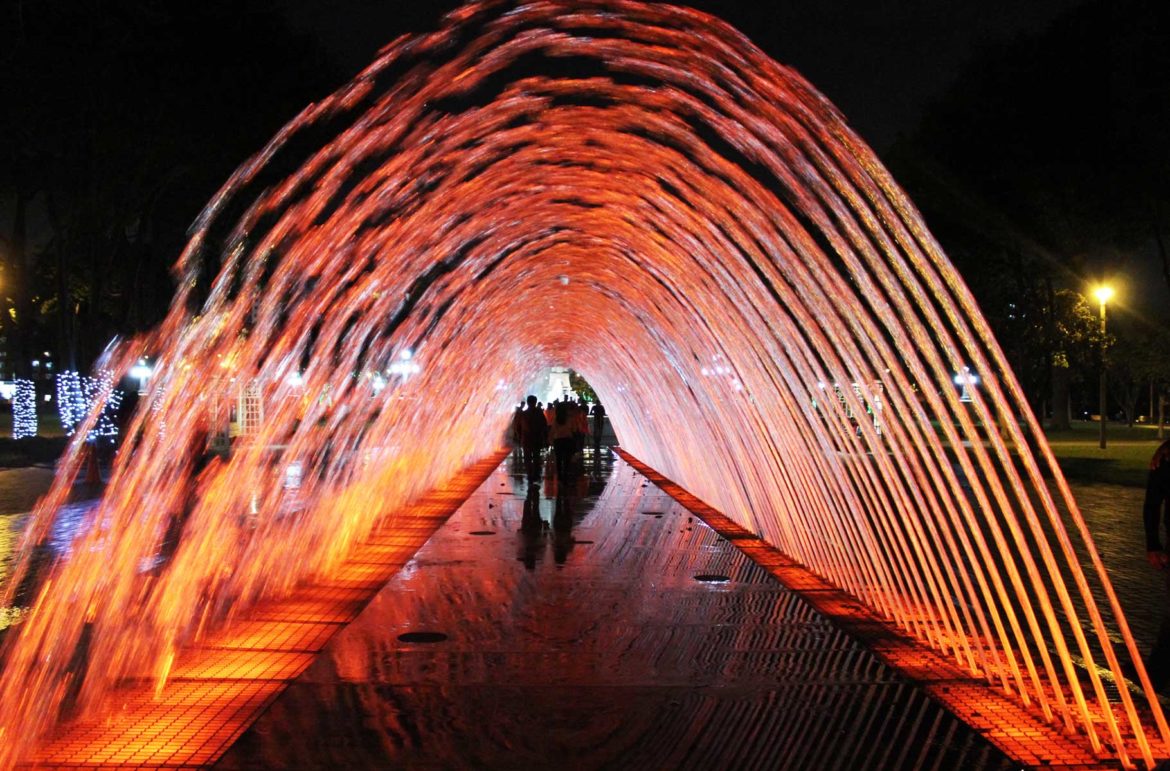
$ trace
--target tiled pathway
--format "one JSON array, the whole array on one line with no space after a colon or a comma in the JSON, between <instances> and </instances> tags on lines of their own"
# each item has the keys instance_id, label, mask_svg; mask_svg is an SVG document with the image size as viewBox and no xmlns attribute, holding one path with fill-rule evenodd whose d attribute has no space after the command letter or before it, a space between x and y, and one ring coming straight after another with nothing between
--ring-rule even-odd
<instances>
[{"instance_id":1,"label":"tiled pathway","mask_svg":"<svg viewBox=\"0 0 1170 771\"><path fill-rule=\"evenodd\" d=\"M357 617L369 601L500 462L502 455L471 467L449 484L394 515L394 528L381 531L359 547L329 580L301 587L289 599L262 604L247 621L212 639L202 651L181 653L165 689L158 696L145 684L118 692L101 720L70 724L43 747L35 759L37 768L196 768L211 765L293 679L303 672L339 629Z\"/></svg>"},{"instance_id":2,"label":"tiled pathway","mask_svg":"<svg viewBox=\"0 0 1170 771\"><path fill-rule=\"evenodd\" d=\"M620 460L609 460L599 475L562 498L553 484L532 488L505 463L490 478L239 739L218 764L223 768L706 768L764 769L1009 768L1013 765L992 746L834 626L733 545Z\"/></svg>"}]
</instances>

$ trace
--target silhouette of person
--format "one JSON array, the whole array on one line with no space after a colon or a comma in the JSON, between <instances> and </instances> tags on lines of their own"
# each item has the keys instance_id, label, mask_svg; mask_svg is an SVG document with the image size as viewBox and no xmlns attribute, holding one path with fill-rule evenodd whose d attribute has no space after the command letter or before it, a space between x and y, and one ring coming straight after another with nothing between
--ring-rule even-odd
<instances>
[{"instance_id":1,"label":"silhouette of person","mask_svg":"<svg viewBox=\"0 0 1170 771\"><path fill-rule=\"evenodd\" d=\"M171 513L159 547L159 562L156 568L173 557L177 549L185 526L199 500L199 481L202 474L212 460L217 457L209 445L209 430L201 425L195 430L187 447L185 465L190 471L182 502L178 509Z\"/></svg>"},{"instance_id":2,"label":"silhouette of person","mask_svg":"<svg viewBox=\"0 0 1170 771\"><path fill-rule=\"evenodd\" d=\"M519 403L514 412L511 425L511 439L514 448L514 452L518 455L522 455L522 445L523 425L524 417L523 413L524 407L524 402Z\"/></svg>"},{"instance_id":3,"label":"silhouette of person","mask_svg":"<svg viewBox=\"0 0 1170 771\"><path fill-rule=\"evenodd\" d=\"M583 451L588 440L589 436L589 432L588 409L583 402L570 402L572 420L574 424L575 452L576 455L583 455Z\"/></svg>"},{"instance_id":4,"label":"silhouette of person","mask_svg":"<svg viewBox=\"0 0 1170 771\"><path fill-rule=\"evenodd\" d=\"M534 570L539 557L539 553L542 545L542 535L543 525L539 512L539 499L540 487L535 484L530 484L527 491L526 499L524 503L520 530L521 536L521 550L518 559L523 562L527 570Z\"/></svg>"},{"instance_id":5,"label":"silhouette of person","mask_svg":"<svg viewBox=\"0 0 1170 771\"><path fill-rule=\"evenodd\" d=\"M555 474L560 485L564 488L566 482L570 477L570 461L575 449L576 441L574 437L574 422L571 417L569 406L566 402L557 402L555 410L555 417L549 428L549 438L552 444L555 461Z\"/></svg>"},{"instance_id":6,"label":"silhouette of person","mask_svg":"<svg viewBox=\"0 0 1170 771\"><path fill-rule=\"evenodd\" d=\"M1143 519L1146 537L1147 560L1153 568L1163 573L1167 581L1167 591L1166 600L1170 600L1170 557L1163 545L1160 535L1160 529L1163 524L1170 530L1170 508L1167 504L1170 499L1170 440L1162 444L1154 453L1151 460L1143 509ZM1147 663L1147 668L1152 684L1160 690L1170 683L1170 602L1165 609L1157 641Z\"/></svg>"},{"instance_id":7,"label":"silhouette of person","mask_svg":"<svg viewBox=\"0 0 1170 771\"><path fill-rule=\"evenodd\" d=\"M600 402L596 402L592 408L593 426L593 438L594 456L597 457L599 453L606 412L604 407Z\"/></svg>"},{"instance_id":8,"label":"silhouette of person","mask_svg":"<svg viewBox=\"0 0 1170 771\"><path fill-rule=\"evenodd\" d=\"M547 446L548 438L548 426L543 412L539 409L536 397L530 394L527 398L527 409L522 413L521 432L524 465L530 482L538 481L541 476L540 460L543 449Z\"/></svg>"}]
</instances>

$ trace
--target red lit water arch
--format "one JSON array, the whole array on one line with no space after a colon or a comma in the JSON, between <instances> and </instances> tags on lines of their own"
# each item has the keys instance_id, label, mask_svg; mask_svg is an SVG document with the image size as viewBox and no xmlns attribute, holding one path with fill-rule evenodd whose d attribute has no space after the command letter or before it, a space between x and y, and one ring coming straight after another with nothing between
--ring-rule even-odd
<instances>
[{"instance_id":1,"label":"red lit water arch","mask_svg":"<svg viewBox=\"0 0 1170 771\"><path fill-rule=\"evenodd\" d=\"M124 373L145 350L159 356L158 372L132 426L92 525L48 577L31 613L10 637L0 693L0 765L9 766L52 724L66 695L84 712L121 679L147 672L164 682L175 651L250 605L331 568L381 515L498 447L521 389L551 365L582 371L606 405L625 448L905 630L1100 749L1136 745L1146 761L1168 732L1149 685L1112 709L1101 675L1138 656L1078 510L972 297L907 198L834 107L798 74L773 62L730 26L693 10L616 1L465 5L438 32L398 39L358 79L304 112L233 176L205 210L176 269L182 282L169 316L154 334L113 351L107 366ZM143 571L193 484L192 456L242 388L255 388L264 412L256 434L202 474L180 548L163 571ZM44 537L82 462L76 445L29 529L25 556ZM294 510L275 448L303 463L304 478ZM963 403L951 379L966 366L983 376L972 403ZM82 637L90 658L83 683L75 683L71 661ZM420 370L410 378L383 374L408 355Z\"/></svg>"}]
</instances>

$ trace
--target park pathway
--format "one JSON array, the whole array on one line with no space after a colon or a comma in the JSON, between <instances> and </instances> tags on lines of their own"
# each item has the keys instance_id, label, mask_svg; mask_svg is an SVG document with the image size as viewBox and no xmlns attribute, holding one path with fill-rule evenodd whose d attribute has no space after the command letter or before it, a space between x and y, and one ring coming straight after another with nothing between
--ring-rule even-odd
<instances>
[{"instance_id":1,"label":"park pathway","mask_svg":"<svg viewBox=\"0 0 1170 771\"><path fill-rule=\"evenodd\" d=\"M509 463L501 466L222 758L220 768L818 768L1008 768L1010 763L997 750L818 613L722 536L621 460L606 455L597 474L560 497L554 483L531 488Z\"/></svg>"}]
</instances>

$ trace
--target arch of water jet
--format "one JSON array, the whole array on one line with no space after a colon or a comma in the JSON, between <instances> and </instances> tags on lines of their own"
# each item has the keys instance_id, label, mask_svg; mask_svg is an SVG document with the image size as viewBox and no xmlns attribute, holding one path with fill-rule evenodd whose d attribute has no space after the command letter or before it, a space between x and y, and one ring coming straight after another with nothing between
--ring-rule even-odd
<instances>
[{"instance_id":1,"label":"arch of water jet","mask_svg":"<svg viewBox=\"0 0 1170 771\"><path fill-rule=\"evenodd\" d=\"M0 764L8 765L53 722L65 700L84 711L126 676L164 679L176 652L259 599L327 569L386 512L497 447L517 397L498 383L527 383L549 365L572 365L594 385L627 449L905 629L1105 751L1153 757L1147 738L1170 738L1152 690L1110 706L1098 669L1121 672L1119 657L1142 664L1071 495L968 291L893 180L825 98L720 21L690 10L612 1L541 0L515 7L480 2L455 11L438 32L398 39L355 81L305 111L234 175L202 214L177 268L182 283L170 314L158 331L111 353L107 366L124 373L145 349L158 355L152 410L139 410L92 525L54 569L32 612L8 646L0 694ZM193 450L245 385L260 389L266 415L257 432L194 480ZM80 464L77 445L29 530L26 552L45 534ZM161 570L143 571L176 512L191 509L177 553ZM967 365L984 377L975 402L961 404L950 378ZM384 374L407 348L421 371L407 380ZM296 460L306 472L293 507L282 468ZM81 667L74 652L84 637L88 661ZM852 419L880 409L880 422ZM374 373L390 382L375 394Z\"/></svg>"}]
</instances>

